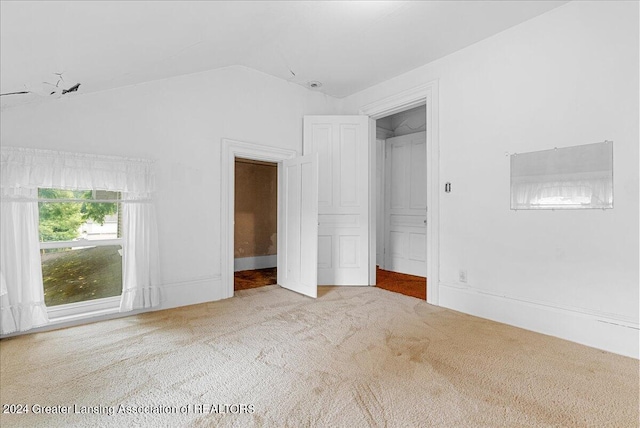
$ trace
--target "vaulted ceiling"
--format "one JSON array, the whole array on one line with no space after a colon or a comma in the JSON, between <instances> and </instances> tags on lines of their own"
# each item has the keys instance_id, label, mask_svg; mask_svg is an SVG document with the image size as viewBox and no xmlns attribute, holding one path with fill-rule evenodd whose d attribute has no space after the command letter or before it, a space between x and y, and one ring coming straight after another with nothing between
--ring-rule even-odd
<instances>
[{"instance_id":1,"label":"vaulted ceiling","mask_svg":"<svg viewBox=\"0 0 640 428\"><path fill-rule=\"evenodd\" d=\"M321 92L337 97L343 97L437 59L562 5L565 1L281 1L125 1L13 2L1 1L0 6L0 88L2 93L28 91L30 94L2 96L3 107L48 97L57 82L62 90L81 82L78 93L87 93L233 65L243 65L301 85L314 81L322 82ZM62 73L61 81L55 73Z\"/></svg>"}]
</instances>

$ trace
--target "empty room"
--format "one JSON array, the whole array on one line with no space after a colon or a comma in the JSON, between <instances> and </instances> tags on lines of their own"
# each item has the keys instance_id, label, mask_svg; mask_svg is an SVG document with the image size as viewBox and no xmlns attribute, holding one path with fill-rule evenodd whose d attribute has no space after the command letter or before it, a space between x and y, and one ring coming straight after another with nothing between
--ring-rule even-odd
<instances>
[{"instance_id":1,"label":"empty room","mask_svg":"<svg viewBox=\"0 0 640 428\"><path fill-rule=\"evenodd\" d=\"M638 1L193 1L0 1L0 424L4 427L108 426L420 427L639 427L640 166L640 9Z\"/></svg>"}]
</instances>

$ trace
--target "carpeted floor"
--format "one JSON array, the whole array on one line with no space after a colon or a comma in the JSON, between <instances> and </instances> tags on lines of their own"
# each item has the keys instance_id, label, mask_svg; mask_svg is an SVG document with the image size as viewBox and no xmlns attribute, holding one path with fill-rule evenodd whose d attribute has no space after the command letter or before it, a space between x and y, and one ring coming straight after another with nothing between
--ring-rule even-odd
<instances>
[{"instance_id":1,"label":"carpeted floor","mask_svg":"<svg viewBox=\"0 0 640 428\"><path fill-rule=\"evenodd\" d=\"M339 427L634 427L638 425L638 360L628 358L429 305L423 301L373 287L321 287L317 301L275 286L238 291L233 299L149 313L50 332L25 335L0 341L0 401L4 404L27 404L31 413L18 415L0 414L1 427L136 426ZM72 414L33 414L47 404L57 411L68 409Z\"/></svg>"}]
</instances>

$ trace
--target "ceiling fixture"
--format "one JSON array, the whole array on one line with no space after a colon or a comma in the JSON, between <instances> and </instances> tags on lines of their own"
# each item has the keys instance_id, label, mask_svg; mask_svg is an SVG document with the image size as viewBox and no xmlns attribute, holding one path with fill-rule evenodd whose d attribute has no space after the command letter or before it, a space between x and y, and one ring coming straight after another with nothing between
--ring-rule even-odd
<instances>
[{"instance_id":1,"label":"ceiling fixture","mask_svg":"<svg viewBox=\"0 0 640 428\"><path fill-rule=\"evenodd\" d=\"M318 81L309 81L307 84L308 87L312 89L317 89L321 87L322 87L322 83Z\"/></svg>"}]
</instances>

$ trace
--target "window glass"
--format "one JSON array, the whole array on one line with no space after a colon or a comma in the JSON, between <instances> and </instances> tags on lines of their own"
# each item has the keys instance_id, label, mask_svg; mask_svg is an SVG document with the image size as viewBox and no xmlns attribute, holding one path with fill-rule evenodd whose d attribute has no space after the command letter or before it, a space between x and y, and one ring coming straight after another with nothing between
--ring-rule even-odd
<instances>
[{"instance_id":1,"label":"window glass","mask_svg":"<svg viewBox=\"0 0 640 428\"><path fill-rule=\"evenodd\" d=\"M122 294L122 250L120 232L120 196L118 192L86 190L42 189L38 190L39 208L39 227L42 268L45 303L48 307L116 296Z\"/></svg>"},{"instance_id":2,"label":"window glass","mask_svg":"<svg viewBox=\"0 0 640 428\"><path fill-rule=\"evenodd\" d=\"M51 249L41 251L45 305L53 306L122 295L122 265L121 246L117 245L85 247Z\"/></svg>"},{"instance_id":3,"label":"window glass","mask_svg":"<svg viewBox=\"0 0 640 428\"><path fill-rule=\"evenodd\" d=\"M40 219L39 228L41 242L71 241L83 238L89 240L112 239L120 237L119 195L117 192L84 190L76 191L57 189L38 189L39 202L39 215Z\"/></svg>"}]
</instances>

